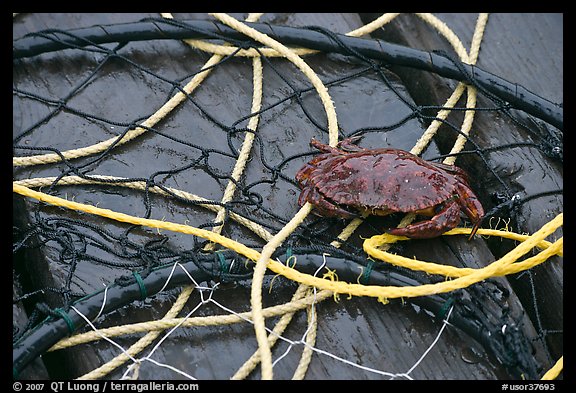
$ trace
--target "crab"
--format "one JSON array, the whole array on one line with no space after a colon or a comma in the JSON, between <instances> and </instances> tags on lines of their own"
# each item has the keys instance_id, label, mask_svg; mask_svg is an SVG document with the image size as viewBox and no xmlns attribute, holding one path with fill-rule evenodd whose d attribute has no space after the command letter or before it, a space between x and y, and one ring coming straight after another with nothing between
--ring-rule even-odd
<instances>
[{"instance_id":1,"label":"crab","mask_svg":"<svg viewBox=\"0 0 576 393\"><path fill-rule=\"evenodd\" d=\"M314 207L313 212L321 216L328 217L353 218L369 214L383 216L398 212L407 213L411 212L432 218L410 224L403 228L392 228L387 232L394 235L417 239L424 239L436 237L459 225L461 211L469 218L473 226L469 239L475 235L484 215L483 207L469 185L467 173L455 166L427 161L406 151L392 148L365 149L355 145L359 137L343 139L335 148L313 139L310 144L321 152L301 168L296 175L296 180L302 190L298 200L300 207L309 201Z\"/></svg>"}]
</instances>

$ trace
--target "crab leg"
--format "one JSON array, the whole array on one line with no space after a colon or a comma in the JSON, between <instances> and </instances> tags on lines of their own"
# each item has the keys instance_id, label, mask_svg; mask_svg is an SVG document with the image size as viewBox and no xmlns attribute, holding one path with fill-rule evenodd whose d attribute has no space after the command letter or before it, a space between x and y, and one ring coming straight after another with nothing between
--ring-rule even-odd
<instances>
[{"instance_id":1,"label":"crab leg","mask_svg":"<svg viewBox=\"0 0 576 393\"><path fill-rule=\"evenodd\" d=\"M347 152L358 152L366 150L356 145L357 142L362 139L362 136L354 136L356 137L351 137L344 139L338 143L337 147Z\"/></svg>"},{"instance_id":2,"label":"crab leg","mask_svg":"<svg viewBox=\"0 0 576 393\"><path fill-rule=\"evenodd\" d=\"M335 148L321 142L314 138L311 139L310 145L314 147L324 153L328 153L332 155L340 155L343 153L336 148Z\"/></svg>"},{"instance_id":3,"label":"crab leg","mask_svg":"<svg viewBox=\"0 0 576 393\"><path fill-rule=\"evenodd\" d=\"M454 165L450 165L441 163L434 162L430 162L432 165L451 174L460 178L462 183L463 181L466 185L469 181L467 173L462 169Z\"/></svg>"},{"instance_id":4,"label":"crab leg","mask_svg":"<svg viewBox=\"0 0 576 393\"><path fill-rule=\"evenodd\" d=\"M328 217L333 217L335 216L343 218L349 218L349 219L358 217L359 216L349 211L344 209L328 200L321 194L320 194L316 188L309 188L304 190L301 197L302 201L306 201L312 203L317 211L321 216ZM302 196L302 195L306 194L303 198Z\"/></svg>"},{"instance_id":5,"label":"crab leg","mask_svg":"<svg viewBox=\"0 0 576 393\"><path fill-rule=\"evenodd\" d=\"M302 188L306 181L309 177L316 167L312 165L310 164L311 163L307 164L298 171L295 177L296 180Z\"/></svg>"},{"instance_id":6,"label":"crab leg","mask_svg":"<svg viewBox=\"0 0 576 393\"><path fill-rule=\"evenodd\" d=\"M460 183L457 187L459 197L458 201L463 212L467 215L474 226L470 235L469 239L471 239L475 234L480 224L485 213L484 212L483 207L480 202L467 185Z\"/></svg>"},{"instance_id":7,"label":"crab leg","mask_svg":"<svg viewBox=\"0 0 576 393\"><path fill-rule=\"evenodd\" d=\"M307 187L304 187L298 199L298 204L299 206L303 206L308 200L308 198L311 188Z\"/></svg>"},{"instance_id":8,"label":"crab leg","mask_svg":"<svg viewBox=\"0 0 576 393\"><path fill-rule=\"evenodd\" d=\"M443 205L442 209L434 216L429 220L421 221L417 223L409 225L403 228L394 228L389 230L388 233L398 236L404 236L416 239L425 239L439 236L448 229L456 227L460 221L460 206L455 200L451 200Z\"/></svg>"},{"instance_id":9,"label":"crab leg","mask_svg":"<svg viewBox=\"0 0 576 393\"><path fill-rule=\"evenodd\" d=\"M344 139L338 143L336 148L330 146L322 143L314 138L312 139L310 144L317 149L324 153L328 153L332 155L342 155L348 152L355 152L364 151L365 149L358 146L355 143L359 141L363 137L359 136Z\"/></svg>"}]
</instances>

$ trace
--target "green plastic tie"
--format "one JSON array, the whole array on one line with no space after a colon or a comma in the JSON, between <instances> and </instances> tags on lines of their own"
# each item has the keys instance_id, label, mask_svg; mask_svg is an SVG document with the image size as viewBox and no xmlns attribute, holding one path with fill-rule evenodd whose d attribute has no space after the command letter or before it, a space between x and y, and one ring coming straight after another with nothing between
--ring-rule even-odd
<instances>
[{"instance_id":1,"label":"green plastic tie","mask_svg":"<svg viewBox=\"0 0 576 393\"><path fill-rule=\"evenodd\" d=\"M371 273L375 264L375 262L371 260L370 259L366 267L363 271L362 275L359 281L360 281L361 284L366 285L368 284Z\"/></svg>"},{"instance_id":2,"label":"green plastic tie","mask_svg":"<svg viewBox=\"0 0 576 393\"><path fill-rule=\"evenodd\" d=\"M139 287L140 291L141 300L145 300L147 297L147 291L143 281L142 278L138 272L133 272L133 274L137 283Z\"/></svg>"},{"instance_id":3,"label":"green plastic tie","mask_svg":"<svg viewBox=\"0 0 576 393\"><path fill-rule=\"evenodd\" d=\"M454 298L452 297L450 297L444 304L440 310L438 311L437 316L439 318L442 320L444 319L447 313L450 309L452 306L454 302Z\"/></svg>"},{"instance_id":4,"label":"green plastic tie","mask_svg":"<svg viewBox=\"0 0 576 393\"><path fill-rule=\"evenodd\" d=\"M66 324L70 335L73 334L76 329L74 322L72 320L65 311L59 308L54 310L55 313L62 317Z\"/></svg>"},{"instance_id":5,"label":"green plastic tie","mask_svg":"<svg viewBox=\"0 0 576 393\"><path fill-rule=\"evenodd\" d=\"M216 256L217 254L220 263L220 267L221 273L228 273L226 264L226 260L224 256L221 251L216 251Z\"/></svg>"}]
</instances>

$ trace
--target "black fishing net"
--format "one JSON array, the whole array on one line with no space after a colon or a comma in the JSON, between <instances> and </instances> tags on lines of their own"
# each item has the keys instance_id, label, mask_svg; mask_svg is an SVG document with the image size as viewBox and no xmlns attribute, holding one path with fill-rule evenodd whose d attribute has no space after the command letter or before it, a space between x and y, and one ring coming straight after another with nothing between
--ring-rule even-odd
<instances>
[{"instance_id":1,"label":"black fishing net","mask_svg":"<svg viewBox=\"0 0 576 393\"><path fill-rule=\"evenodd\" d=\"M391 147L411 151L430 161L454 163L468 172L471 186L487 211L480 228L501 230L526 237L509 239L499 235L449 236L428 240L396 241L382 248L391 254L479 269L513 252L520 243L562 213L562 108L525 89L467 64L452 51L421 52L382 41L345 36L336 28L249 24L289 46L325 51L301 54L325 86L336 109L337 125L334 129L327 106L300 67L239 31L207 16L203 19L176 20L159 18L81 29L50 29L15 37L13 67L13 267L14 291L13 366L15 377L24 377L42 354L51 377L79 377L47 363L76 348L54 350L53 346L70 335L140 322L142 317L124 310L150 308L158 321L185 287L192 283L206 314L216 316L212 296L232 310L235 287L250 293L257 258L279 232L294 222L300 191L295 173L319 152L309 145L313 138L327 144L334 138L362 137L357 144L364 148ZM505 371L501 378L540 378L562 355L562 289L547 293L547 288L561 283L561 252L540 255L561 237L561 228L525 256L519 255L514 262L540 256L540 263L529 269L497 275L457 290L423 296L386 298L367 293L385 303L408 303L432 319L477 341L490 359ZM369 216L353 220L311 214L292 227L283 239L272 247L271 258L307 277L366 286L415 287L446 282L450 278L381 262L366 253L363 241L399 225L406 215ZM289 301L298 283L309 284L268 269L262 291L264 308ZM453 103L415 98L411 90L428 78L443 82L438 95L462 89L462 96ZM174 377L208 377L166 358ZM132 375L139 355L131 354L113 377ZM376 375L388 378L412 377L384 365ZM90 214L65 202L111 210L111 215ZM220 333L225 341L224 321L202 331L205 339ZM336 297L321 291L324 297L310 298L308 306L332 301ZM250 320L250 302L244 298L244 307L226 315L246 312ZM421 80L405 81L405 71L424 75ZM112 352L104 362L126 351L107 343ZM154 228L147 219L180 226ZM214 357L222 355L215 346L204 351ZM110 338L125 348L131 345L119 338ZM203 236L207 232L219 234L217 240ZM104 379L111 371L89 376ZM340 299L361 294L342 292ZM183 233L182 226L200 230ZM281 362L282 352L274 352L274 358ZM60 203L40 195L59 197ZM358 368L358 374L376 372ZM471 228L465 218L460 226Z\"/></svg>"}]
</instances>

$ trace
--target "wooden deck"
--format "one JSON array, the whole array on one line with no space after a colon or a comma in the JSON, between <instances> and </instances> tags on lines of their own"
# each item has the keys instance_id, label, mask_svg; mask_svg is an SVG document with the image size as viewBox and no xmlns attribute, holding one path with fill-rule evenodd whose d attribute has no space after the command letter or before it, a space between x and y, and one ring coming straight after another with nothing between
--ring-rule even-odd
<instances>
[{"instance_id":1,"label":"wooden deck","mask_svg":"<svg viewBox=\"0 0 576 393\"><path fill-rule=\"evenodd\" d=\"M304 379L381 380L410 371L410 378L422 380L489 380L513 378L482 344L457 328L448 326L427 356L411 371L439 333L443 323L410 301L395 299L386 304L369 297L340 297L337 302L331 297L315 305L318 327L315 349ZM149 133L116 149L97 165L93 173L145 179L157 171L179 167L198 157L199 151L176 140L224 152L228 146L227 136L208 116L228 126L250 113L252 90L252 65L249 59L233 59L217 67L193 96L209 116L188 102L156 126L173 140ZM18 143L27 146L51 146L64 150L88 146L117 135L122 123L138 122L155 112L173 92L170 85L140 70L113 59L66 105L119 124L105 123L64 111ZM563 103L563 16L559 14L490 14L477 66L555 102ZM258 128L260 150L255 149L242 180L247 185L269 176L261 167L262 159L274 166L292 154L308 152L311 137L327 139L295 105L295 97L278 105L278 101L291 93L284 79L300 90L306 85L299 71L284 60L269 58L279 75L265 61L263 107L279 105L262 114ZM177 329L155 352L153 358L199 379L230 379L258 347L251 323L204 326ZM558 256L528 274L497 278L497 283L510 290L509 307L530 336L547 331L545 342L534 342L534 355L546 370L563 354L563 262ZM328 89L337 109L339 126L346 134L361 128L392 124L408 115L406 106L373 74L334 84ZM14 61L14 87L56 99L62 99L93 71L102 54L69 50ZM535 148L501 149L489 154L490 164L518 194L529 195L563 188L563 167ZM515 245L478 238L470 242L452 237L410 242L402 248L402 255L462 267L484 267ZM44 355L18 376L24 379L73 379L97 368L119 354L119 349L102 340ZM187 77L204 65L209 55L177 41L135 42L120 50L123 55L171 81ZM58 263L57 245L49 244L39 249L30 248L14 256L14 296L41 288L63 286L68 268ZM13 21L14 38L48 28L68 29L140 20L153 14L18 14ZM56 195L140 217L146 213L142 192L108 185L58 186ZM404 67L392 67L388 76L396 89L417 105L442 105L458 82ZM448 42L415 15L402 15L370 36L424 50L452 50ZM481 148L538 140L509 119L479 112L472 130L473 140ZM374 20L372 14L290 14L265 14L260 21L276 25L301 26L318 25L341 34ZM300 341L307 327L305 311L299 311L282 336L297 343L281 341L273 348L274 379L292 379L304 349ZM161 319L181 291L177 289L119 309L97 321L101 327ZM223 284L211 293L215 302L202 305L192 316L229 315L219 304L238 313L250 311L251 279ZM563 211L562 195L554 194L525 202L513 222L515 231L532 233ZM152 218L198 226L214 221L214 212L159 196L152 196ZM212 178L199 170L155 178L160 182L217 201L221 199L227 181ZM391 132L366 133L361 145L411 149L427 125L415 118L401 124ZM91 293L131 271L90 263L78 263L71 286L74 291ZM265 198L265 205L280 217L290 218L297 212L297 189L290 182L280 181L273 186L262 184L253 189ZM315 54L304 58L323 80L337 79L358 69L358 60L338 55ZM467 155L456 162L476 179L472 184L485 206L492 206L500 185L490 181L477 158ZM14 95L13 132L15 137L47 114L53 108ZM289 301L297 287L296 283L269 274L263 283L264 308ZM478 14L437 14L469 47ZM23 227L36 219L37 203L14 195L14 224ZM13 168L14 180L59 175L62 164ZM223 234L247 245L265 245L264 240L240 225L227 222ZM184 375L145 361L139 369L139 379L181 379ZM454 136L444 130L423 154L426 159L448 153ZM102 218L43 206L41 217L59 215L101 226ZM214 153L208 165L227 174L235 163L234 157ZM362 237L384 228L371 219L348 242L360 249ZM324 124L323 109L315 94L303 94L304 105ZM31 311L29 303L13 305L14 325L23 328ZM171 233L167 244L181 251L190 248L190 236ZM161 238L157 229L135 229L132 240L142 242ZM208 293L195 291L179 316L194 310ZM135 333L113 339L126 349L144 333ZM278 229L283 226L249 207L245 211ZM306 157L281 168L286 175L293 176ZM207 19L207 14L176 14L175 19ZM118 380L126 372L126 364L104 377ZM49 293L41 301L58 308L59 297ZM231 139L237 149L242 144L243 133ZM259 379L262 375L258 366L247 379ZM267 327L273 328L280 317L267 318ZM108 222L112 231L121 232L124 226ZM546 131L546 126L535 122L532 127ZM481 97L477 107L491 105ZM454 124L462 119L455 114Z\"/></svg>"}]
</instances>

